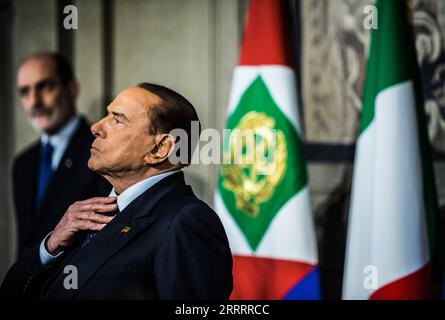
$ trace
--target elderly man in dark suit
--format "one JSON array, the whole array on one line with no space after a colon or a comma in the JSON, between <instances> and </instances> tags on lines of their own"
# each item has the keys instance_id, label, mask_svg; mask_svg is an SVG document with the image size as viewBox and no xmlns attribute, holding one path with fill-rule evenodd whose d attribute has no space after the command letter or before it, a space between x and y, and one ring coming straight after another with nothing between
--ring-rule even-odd
<instances>
[{"instance_id":1,"label":"elderly man in dark suit","mask_svg":"<svg viewBox=\"0 0 445 320\"><path fill-rule=\"evenodd\" d=\"M15 208L18 233L18 256L21 256L52 230L63 215L69 205L78 200L82 200L95 196L108 194L111 189L109 183L99 175L88 169L89 148L94 138L90 131L86 120L76 114L76 102L79 86L75 79L71 66L67 59L58 53L42 52L26 58L19 67L17 79L19 93L24 110L33 128L41 135L40 139L29 147L16 158L13 165L13 196Z\"/></svg>"},{"instance_id":2,"label":"elderly man in dark suit","mask_svg":"<svg viewBox=\"0 0 445 320\"><path fill-rule=\"evenodd\" d=\"M207 205L196 197L190 187L185 184L182 170L189 162L196 142L188 141L186 151L187 157L179 157L180 162L172 161L171 155L185 151L177 148L179 138L171 133L175 129L181 129L191 138L192 121L199 121L195 108L183 97L170 89L157 85L144 83L123 91L108 107L108 115L91 127L95 139L92 145L88 167L104 176L114 187L109 197L99 197L77 202L70 206L52 233L46 237L9 270L0 290L1 296L50 299L227 299L232 291L232 259L226 234L216 213Z\"/></svg>"}]
</instances>

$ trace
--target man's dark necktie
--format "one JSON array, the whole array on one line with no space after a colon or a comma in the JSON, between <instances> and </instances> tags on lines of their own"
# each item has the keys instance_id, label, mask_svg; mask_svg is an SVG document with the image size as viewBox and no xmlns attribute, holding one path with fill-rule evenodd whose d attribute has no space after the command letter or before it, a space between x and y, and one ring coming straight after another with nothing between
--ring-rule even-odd
<instances>
[{"instance_id":1,"label":"man's dark necktie","mask_svg":"<svg viewBox=\"0 0 445 320\"><path fill-rule=\"evenodd\" d=\"M39 164L38 185L36 201L37 203L37 207L39 207L44 196L47 187L53 173L52 166L52 157L54 149L52 145L48 142L41 146Z\"/></svg>"},{"instance_id":2,"label":"man's dark necktie","mask_svg":"<svg viewBox=\"0 0 445 320\"><path fill-rule=\"evenodd\" d=\"M89 231L86 235L84 240L81 246L82 248L88 244L94 237L99 231ZM105 215L109 216L113 216L118 214L120 213L119 209L115 210L116 211L106 213Z\"/></svg>"}]
</instances>

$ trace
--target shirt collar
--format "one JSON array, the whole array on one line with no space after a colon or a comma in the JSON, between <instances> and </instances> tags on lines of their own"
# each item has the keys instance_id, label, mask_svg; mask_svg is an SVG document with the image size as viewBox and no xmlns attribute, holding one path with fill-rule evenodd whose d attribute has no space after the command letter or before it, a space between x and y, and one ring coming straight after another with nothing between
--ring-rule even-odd
<instances>
[{"instance_id":1,"label":"shirt collar","mask_svg":"<svg viewBox=\"0 0 445 320\"><path fill-rule=\"evenodd\" d=\"M180 172L180 170L176 170L172 171L166 172L158 174L143 180L131 186L119 195L117 195L114 188L111 191L109 197L117 196L117 201L118 207L121 212L134 200L140 195L150 188L158 182L167 177L175 173Z\"/></svg>"},{"instance_id":2,"label":"shirt collar","mask_svg":"<svg viewBox=\"0 0 445 320\"><path fill-rule=\"evenodd\" d=\"M80 120L79 116L73 116L62 129L57 132L56 134L49 136L47 134L43 134L41 137L41 142L44 144L48 142L49 141L54 148L56 148L61 145L70 140L72 136L75 132L80 122Z\"/></svg>"}]
</instances>

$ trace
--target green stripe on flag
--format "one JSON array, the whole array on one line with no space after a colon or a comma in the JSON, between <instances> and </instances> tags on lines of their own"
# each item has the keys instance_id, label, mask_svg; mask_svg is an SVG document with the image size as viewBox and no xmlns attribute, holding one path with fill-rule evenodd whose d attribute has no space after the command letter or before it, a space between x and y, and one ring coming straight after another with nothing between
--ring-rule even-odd
<instances>
[{"instance_id":1,"label":"green stripe on flag","mask_svg":"<svg viewBox=\"0 0 445 320\"><path fill-rule=\"evenodd\" d=\"M412 27L407 24L407 16L404 0L377 1L378 23L378 29L372 30L370 50L367 68L367 76L365 82L363 105L359 131L360 135L367 128L374 118L375 102L377 95L383 90L393 85L412 79L413 75L414 60L410 58L406 59L409 49L412 45L407 30Z\"/></svg>"}]
</instances>

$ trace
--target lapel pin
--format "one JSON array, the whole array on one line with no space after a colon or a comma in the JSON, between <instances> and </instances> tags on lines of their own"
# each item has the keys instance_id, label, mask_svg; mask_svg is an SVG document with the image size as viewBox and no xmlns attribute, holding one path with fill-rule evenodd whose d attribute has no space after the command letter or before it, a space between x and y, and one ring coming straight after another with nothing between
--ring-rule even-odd
<instances>
[{"instance_id":1,"label":"lapel pin","mask_svg":"<svg viewBox=\"0 0 445 320\"><path fill-rule=\"evenodd\" d=\"M131 230L131 226L128 226L124 227L121 231L121 233L126 233L130 231Z\"/></svg>"}]
</instances>

